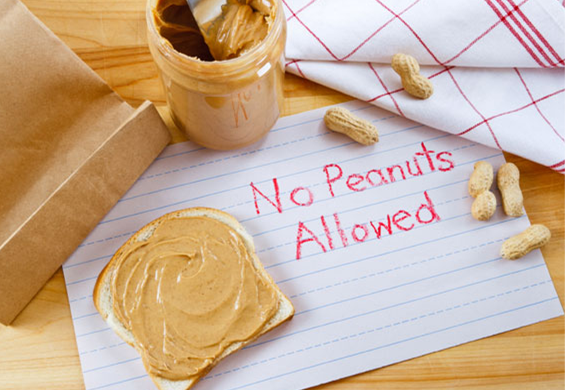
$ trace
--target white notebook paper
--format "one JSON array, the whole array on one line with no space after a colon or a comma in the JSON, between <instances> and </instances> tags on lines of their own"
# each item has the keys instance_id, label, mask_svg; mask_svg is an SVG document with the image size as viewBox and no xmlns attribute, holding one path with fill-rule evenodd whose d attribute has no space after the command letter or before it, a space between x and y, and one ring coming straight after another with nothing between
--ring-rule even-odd
<instances>
[{"instance_id":1,"label":"white notebook paper","mask_svg":"<svg viewBox=\"0 0 565 390\"><path fill-rule=\"evenodd\" d=\"M513 218L505 216L500 206L489 222L475 221L470 214L472 200L467 191L467 183L475 161L486 160L497 169L505 161L502 152L420 125L361 102L343 104L379 127L380 143L367 147L326 129L322 120L325 108L280 119L267 137L248 148L220 153L186 143L169 146L67 261L64 270L86 389L156 389L146 374L137 352L112 332L94 309L92 292L97 276L115 252L136 230L165 213L194 206L219 208L235 216L253 237L259 259L297 309L294 318L217 365L195 388L200 389L302 389L562 315L563 310L539 249L516 262L499 258L501 242L531 225L527 217Z\"/></svg>"}]
</instances>

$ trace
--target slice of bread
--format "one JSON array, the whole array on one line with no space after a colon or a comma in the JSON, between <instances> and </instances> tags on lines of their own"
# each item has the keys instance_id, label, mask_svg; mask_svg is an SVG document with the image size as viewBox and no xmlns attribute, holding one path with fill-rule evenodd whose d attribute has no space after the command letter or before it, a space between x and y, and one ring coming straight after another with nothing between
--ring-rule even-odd
<instances>
[{"instance_id":1,"label":"slice of bread","mask_svg":"<svg viewBox=\"0 0 565 390\"><path fill-rule=\"evenodd\" d=\"M162 223L169 219L192 217L208 217L226 224L239 234L252 260L254 270L262 275L265 279L271 283L278 297L278 310L273 316L252 339L232 343L200 374L189 377L185 380L171 380L153 375L149 375L160 390L187 390L197 383L199 379L206 375L219 361L225 357L249 344L262 335L293 317L294 313L294 308L290 300L284 295L264 268L256 255L252 238L235 218L228 214L215 209L199 207L181 210L167 214L153 221L141 229L120 248L100 274L96 283L93 294L94 303L97 309L109 326L125 341L139 351L140 349L133 335L119 320L113 310L113 299L111 291L111 284L113 272L113 266L116 259L133 244L144 241L151 237L156 228Z\"/></svg>"}]
</instances>

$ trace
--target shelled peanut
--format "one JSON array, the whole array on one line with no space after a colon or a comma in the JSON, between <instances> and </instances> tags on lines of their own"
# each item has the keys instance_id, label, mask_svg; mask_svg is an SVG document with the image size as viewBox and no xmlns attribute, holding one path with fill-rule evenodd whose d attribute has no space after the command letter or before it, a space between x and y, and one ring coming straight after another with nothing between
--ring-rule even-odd
<instances>
[{"instance_id":1,"label":"shelled peanut","mask_svg":"<svg viewBox=\"0 0 565 390\"><path fill-rule=\"evenodd\" d=\"M371 123L353 114L348 110L342 107L332 107L325 112L324 121L327 127L331 130L346 135L355 141L364 145L371 145L379 141L378 129Z\"/></svg>"},{"instance_id":2,"label":"shelled peanut","mask_svg":"<svg viewBox=\"0 0 565 390\"><path fill-rule=\"evenodd\" d=\"M481 221L485 221L491 218L496 209L496 199L494 195L490 190L494 177L493 168L490 163L484 161L480 161L475 163L473 172L468 183L468 190L470 195L475 199L472 205L471 213L474 218Z\"/></svg>"},{"instance_id":3,"label":"shelled peanut","mask_svg":"<svg viewBox=\"0 0 565 390\"><path fill-rule=\"evenodd\" d=\"M416 59L408 54L398 53L392 57L391 65L393 69L401 78L403 87L408 94L421 99L428 99L433 93L433 85L429 79L420 74L420 67Z\"/></svg>"},{"instance_id":4,"label":"shelled peanut","mask_svg":"<svg viewBox=\"0 0 565 390\"><path fill-rule=\"evenodd\" d=\"M504 212L509 216L516 217L522 216L524 214L523 205L523 195L519 183L520 174L516 165L512 163L506 163L500 167L497 176L498 187L501 193Z\"/></svg>"},{"instance_id":5,"label":"shelled peanut","mask_svg":"<svg viewBox=\"0 0 565 390\"><path fill-rule=\"evenodd\" d=\"M548 243L551 237L550 231L546 226L539 224L534 224L527 228L525 231L506 240L502 245L500 254L502 258L513 260L520 258L524 256L533 250L541 247Z\"/></svg>"}]
</instances>

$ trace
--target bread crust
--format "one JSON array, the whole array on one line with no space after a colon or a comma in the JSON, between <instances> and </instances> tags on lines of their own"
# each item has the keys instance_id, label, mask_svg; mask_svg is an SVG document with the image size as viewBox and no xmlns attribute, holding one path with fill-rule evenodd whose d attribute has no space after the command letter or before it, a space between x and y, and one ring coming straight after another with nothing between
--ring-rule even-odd
<instances>
[{"instance_id":1,"label":"bread crust","mask_svg":"<svg viewBox=\"0 0 565 390\"><path fill-rule=\"evenodd\" d=\"M121 329L112 321L113 311L104 306L104 288L109 288L114 264L117 258L132 244L143 240L144 236L151 233L162 223L170 219L201 216L213 218L228 225L240 235L252 260L253 266L256 272L260 272L274 287L278 297L278 310L268 323L253 337L245 341L233 343L224 350L201 374L179 381L174 381L148 374L160 390L188 390L203 377L218 363L224 358L248 345L264 334L292 318L294 314L294 308L291 302L278 287L272 278L265 270L256 254L252 238L235 218L229 214L216 209L203 207L195 207L180 210L166 214L152 221L140 229L121 246L100 273L93 290L93 299L96 309L113 330L126 342L140 352L133 337L124 332L129 332L125 327Z\"/></svg>"}]
</instances>

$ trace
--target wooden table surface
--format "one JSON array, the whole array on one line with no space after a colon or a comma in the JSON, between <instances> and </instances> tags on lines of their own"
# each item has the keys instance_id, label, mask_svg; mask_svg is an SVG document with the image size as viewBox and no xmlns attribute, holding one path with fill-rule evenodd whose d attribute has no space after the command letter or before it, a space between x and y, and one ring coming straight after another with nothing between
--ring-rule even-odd
<instances>
[{"instance_id":1,"label":"wooden table surface","mask_svg":"<svg viewBox=\"0 0 565 390\"><path fill-rule=\"evenodd\" d=\"M449 389L454 388L491 389L564 389L564 316L516 330L331 383L317 388L325 390L350 389ZM119 94L135 107L145 100L153 101L170 126L174 142L184 141L184 136L172 125L167 113L163 93L146 43L144 11L144 0L23 0L30 10L67 44ZM0 325L0 389L37 389L80 390L84 386L62 270L60 269L9 328ZM552 240L542 251L562 303L564 296L564 177L548 169L520 158L506 154L507 159L517 164L521 171L526 208L532 223L543 223L552 230ZM347 96L287 74L285 81L285 97L284 116L352 99Z\"/></svg>"}]
</instances>

